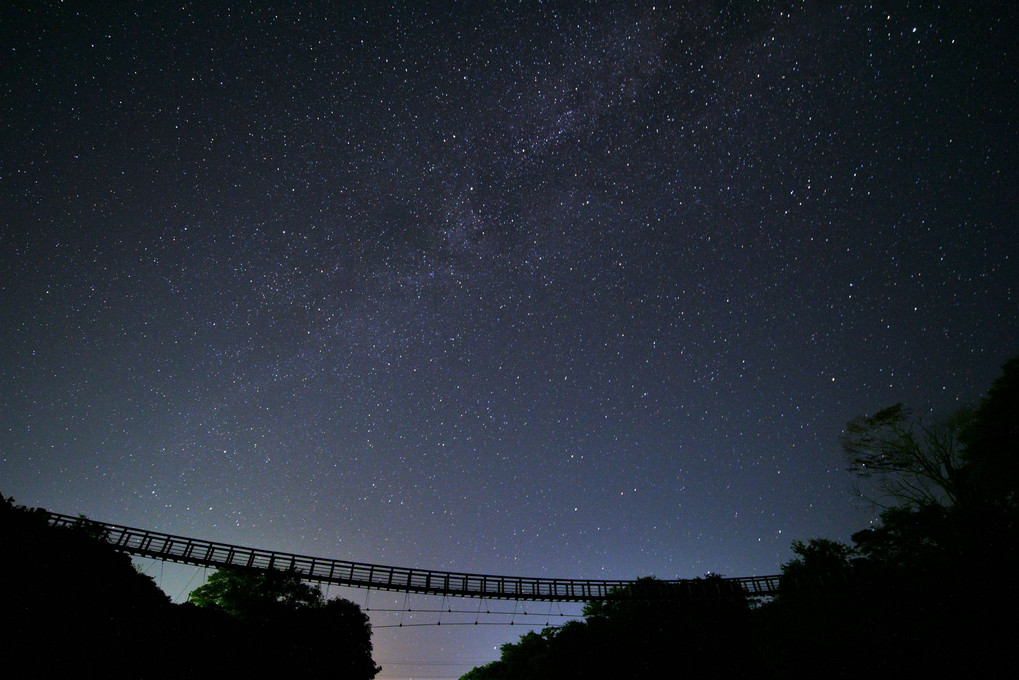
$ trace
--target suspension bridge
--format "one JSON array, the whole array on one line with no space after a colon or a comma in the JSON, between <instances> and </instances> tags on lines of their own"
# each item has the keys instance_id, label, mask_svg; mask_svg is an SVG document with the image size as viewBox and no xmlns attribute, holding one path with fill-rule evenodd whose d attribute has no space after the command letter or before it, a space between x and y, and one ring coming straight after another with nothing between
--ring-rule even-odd
<instances>
[{"instance_id":1,"label":"suspension bridge","mask_svg":"<svg viewBox=\"0 0 1019 680\"><path fill-rule=\"evenodd\" d=\"M708 580L692 579L660 580L656 591L647 587L633 588L635 581L532 577L480 574L397 567L302 555L215 542L103 522L47 511L49 524L56 527L85 528L118 551L137 556L205 567L292 571L306 582L385 591L468 598L555 602L584 602L631 597L668 599L735 596L770 596L778 592L779 575L722 578Z\"/></svg>"}]
</instances>

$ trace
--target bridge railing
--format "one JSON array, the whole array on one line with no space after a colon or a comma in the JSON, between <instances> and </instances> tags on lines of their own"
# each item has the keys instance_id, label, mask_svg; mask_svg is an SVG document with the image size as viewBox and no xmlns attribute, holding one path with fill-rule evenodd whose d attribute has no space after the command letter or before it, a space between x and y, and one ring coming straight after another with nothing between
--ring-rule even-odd
<instances>
[{"instance_id":1,"label":"bridge railing","mask_svg":"<svg viewBox=\"0 0 1019 680\"><path fill-rule=\"evenodd\" d=\"M477 598L552 601L589 601L625 597L633 581L619 580L564 579L476 574L396 567L315 557L214 542L48 512L50 524L54 526L86 528L118 550L129 554L201 566L293 571L305 581L371 589ZM720 596L740 593L749 596L767 596L778 592L778 575L718 579L714 581L684 580L663 581L661 597L698 596L711 595L706 589L714 588ZM643 589L640 596L649 596Z\"/></svg>"}]
</instances>

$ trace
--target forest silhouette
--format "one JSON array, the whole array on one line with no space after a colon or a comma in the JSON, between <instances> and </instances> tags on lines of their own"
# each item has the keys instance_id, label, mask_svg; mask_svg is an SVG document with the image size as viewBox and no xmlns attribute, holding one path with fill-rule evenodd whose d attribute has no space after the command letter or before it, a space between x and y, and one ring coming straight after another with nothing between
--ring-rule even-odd
<instances>
[{"instance_id":1,"label":"forest silhouette","mask_svg":"<svg viewBox=\"0 0 1019 680\"><path fill-rule=\"evenodd\" d=\"M793 542L794 559L783 565L778 595L757 602L715 575L680 586L645 577L616 592L613 599L588 603L581 620L527 634L502 647L500 659L467 672L463 680L524 680L584 678L770 678L1015 677L1019 670L1015 646L1019 501L1019 356L1008 361L980 403L941 422L928 422L899 404L851 421L840 437L850 472L858 480L860 493L881 505L880 522L853 535L849 545L825 538ZM183 604L173 604L150 577L138 573L130 559L104 542L101 527L85 518L69 529L49 526L47 513L0 498L0 573L7 591L1 617L8 666L28 669L31 677L52 677L94 670L114 678L285 676L371 679L381 670L372 659L371 625L359 606L341 598L325 601L320 592L290 573L219 570Z\"/></svg>"},{"instance_id":2,"label":"forest silhouette","mask_svg":"<svg viewBox=\"0 0 1019 680\"><path fill-rule=\"evenodd\" d=\"M46 511L15 506L12 499L4 499L0 506L0 577L7 586L2 616L7 667L25 669L25 677L77 677L84 671L95 671L107 678L140 678L327 677L371 680L381 669L372 661L371 624L358 605L342 598L324 599L319 589L304 584L294 573L219 569L183 604L173 604L150 577L137 572L128 555L116 551L103 540L102 527L83 518L72 527L50 527Z\"/></svg>"},{"instance_id":3,"label":"forest silhouette","mask_svg":"<svg viewBox=\"0 0 1019 680\"><path fill-rule=\"evenodd\" d=\"M620 600L589 604L584 620L530 634L502 647L501 659L468 672L461 680L529 680L603 677L624 678L882 678L1017 677L1019 654L1016 649L1017 555L1019 516L1019 356L1008 361L977 408L963 410L940 422L928 422L899 404L849 422L840 439L851 473L857 477L859 492L881 506L880 522L851 536L851 545L824 538L793 542L794 559L783 565L778 595L765 602L753 602L742 594L707 588L716 577L703 579L705 598L693 598L678 592L671 601L641 596L640 591L620 593ZM640 586L657 592L668 584L647 579Z\"/></svg>"}]
</instances>

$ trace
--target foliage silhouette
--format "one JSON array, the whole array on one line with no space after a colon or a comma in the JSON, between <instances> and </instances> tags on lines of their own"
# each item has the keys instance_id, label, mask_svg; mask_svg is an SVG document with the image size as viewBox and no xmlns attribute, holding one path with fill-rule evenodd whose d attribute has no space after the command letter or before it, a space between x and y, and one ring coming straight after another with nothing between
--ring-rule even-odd
<instances>
[{"instance_id":1,"label":"foliage silhouette","mask_svg":"<svg viewBox=\"0 0 1019 680\"><path fill-rule=\"evenodd\" d=\"M528 632L516 643L504 645L499 660L473 670L463 677L467 680L482 680L611 677L615 678L686 677L738 678L753 677L753 653L750 634L750 606L742 591L716 576L677 585L650 578L640 579L633 584L616 590L609 599L590 603L584 609L586 621L573 621L559 628L547 628L540 633Z\"/></svg>"},{"instance_id":2,"label":"foliage silhouette","mask_svg":"<svg viewBox=\"0 0 1019 680\"><path fill-rule=\"evenodd\" d=\"M993 382L986 395L961 429L960 438L964 446L963 458L966 465L967 495L963 500L974 505L997 510L1009 523L1011 530L1015 529L1017 507L1019 503L1019 356L1015 356L1003 365L1001 375Z\"/></svg>"},{"instance_id":3,"label":"foliage silhouette","mask_svg":"<svg viewBox=\"0 0 1019 680\"><path fill-rule=\"evenodd\" d=\"M353 678L373 678L381 669L372 661L371 627L368 618L356 604L340 598L325 600L320 590L304 583L293 572L220 569L210 577L205 585L192 592L188 600L199 609L205 609L228 618L226 625L242 630L256 662L254 668L261 673L270 671L304 676L331 675Z\"/></svg>"},{"instance_id":4,"label":"foliage silhouette","mask_svg":"<svg viewBox=\"0 0 1019 680\"><path fill-rule=\"evenodd\" d=\"M1017 533L1016 517L1019 405L1019 359L1010 359L976 410L964 410L938 426L924 425L899 404L851 422L841 438L855 474L868 478L876 474L898 503L882 510L878 524L852 535L852 547L822 540L793 544L798 557L783 566L782 594L759 612L762 644L775 677L816 677L820 668L828 677L944 677L1019 672L1019 659L1014 649L1014 626L1001 626L1001 620L1019 604L1019 589L1015 586Z\"/></svg>"},{"instance_id":5,"label":"foliage silhouette","mask_svg":"<svg viewBox=\"0 0 1019 680\"><path fill-rule=\"evenodd\" d=\"M200 607L215 607L239 619L264 620L287 610L297 610L324 606L324 600L320 590L302 582L296 573L284 571L263 571L232 569L220 569L211 575L205 584L190 593L189 601Z\"/></svg>"},{"instance_id":6,"label":"foliage silhouette","mask_svg":"<svg viewBox=\"0 0 1019 680\"><path fill-rule=\"evenodd\" d=\"M861 480L875 480L883 498L873 500L881 504L884 497L889 497L897 503L918 506L935 504L952 505L958 500L960 482L958 472L961 463L958 436L960 423L956 419L933 425L913 417L911 412L900 403L881 410L869 416L862 416L850 421L839 439L849 461L849 470Z\"/></svg>"},{"instance_id":7,"label":"foliage silhouette","mask_svg":"<svg viewBox=\"0 0 1019 680\"><path fill-rule=\"evenodd\" d=\"M82 669L102 669L105 677L136 677L156 649L166 649L160 640L151 640L149 631L159 630L169 617L172 604L149 577L139 574L128 557L97 541L94 526L83 520L72 528L50 528L45 512L15 506L13 499L1 499L0 510L0 580L7 585L4 604L0 611L0 626L4 632L5 661L28 669L34 677L54 677L65 674L75 675Z\"/></svg>"},{"instance_id":8,"label":"foliage silhouette","mask_svg":"<svg viewBox=\"0 0 1019 680\"><path fill-rule=\"evenodd\" d=\"M991 676L1019 676L1014 619L1019 603L1017 548L1019 544L1019 359L1010 359L979 405L940 423L925 423L900 404L852 420L840 438L853 474L866 483L876 481L886 503L876 524L853 535L851 545L823 538L792 542L794 558L783 565L778 596L755 608L739 596L708 598L716 582L710 578L695 582L685 598L665 599L668 583L644 578L607 601L590 603L585 609L586 620L524 636L519 642L503 646L501 659L464 675L467 680L516 678L649 677L814 679Z\"/></svg>"},{"instance_id":9,"label":"foliage silhouette","mask_svg":"<svg viewBox=\"0 0 1019 680\"><path fill-rule=\"evenodd\" d=\"M206 602L214 606L174 605L150 577L138 573L129 557L104 542L100 526L83 517L70 528L51 527L45 511L16 506L12 499L0 498L0 576L9 587L0 614L6 662L31 677L73 677L90 671L108 678L178 678L263 677L270 672L298 677L326 676L356 680L373 678L380 670L372 660L371 630L367 617L356 604L340 599L325 601L317 590L282 572L262 577L254 573L211 577L207 594L223 583L231 585L219 595L227 607L217 607L215 597ZM246 598L241 591L247 582L257 593Z\"/></svg>"}]
</instances>

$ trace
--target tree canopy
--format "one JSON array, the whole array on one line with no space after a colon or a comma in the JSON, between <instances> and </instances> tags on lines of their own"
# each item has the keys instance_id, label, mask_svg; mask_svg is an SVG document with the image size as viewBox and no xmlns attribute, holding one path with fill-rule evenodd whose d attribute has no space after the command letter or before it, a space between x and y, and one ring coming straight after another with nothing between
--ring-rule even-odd
<instances>
[{"instance_id":1,"label":"tree canopy","mask_svg":"<svg viewBox=\"0 0 1019 680\"><path fill-rule=\"evenodd\" d=\"M884 497L890 497L895 504L902 503L917 506L933 504L951 505L958 500L960 481L958 471L962 462L958 439L959 421L955 420L932 425L912 416L912 412L900 403L880 410L870 416L861 416L849 422L839 440L849 460L849 471L862 480L875 480L882 496L874 501L881 503Z\"/></svg>"},{"instance_id":2,"label":"tree canopy","mask_svg":"<svg viewBox=\"0 0 1019 680\"><path fill-rule=\"evenodd\" d=\"M236 630L243 630L251 649L259 673L269 670L306 677L324 675L348 678L372 678L381 670L372 659L371 627L368 617L356 604L341 598L325 599L319 589L302 582L298 574L290 571L269 571L241 569L221 569L210 576L206 584L194 590L188 598L195 607L232 618Z\"/></svg>"},{"instance_id":3,"label":"tree canopy","mask_svg":"<svg viewBox=\"0 0 1019 680\"><path fill-rule=\"evenodd\" d=\"M940 421L926 420L899 403L850 421L840 438L852 474L873 492L881 508L878 522L852 536L850 544L822 537L792 543L793 558L783 565L778 596L756 607L734 592L728 597L666 597L669 583L642 578L607 600L587 604L584 620L524 635L519 642L503 646L501 659L464 675L466 680L608 677L771 678L777 679L1013 676L1019 673L1013 626L1003 625L1019 606L1019 557L1019 357L1009 360L980 403ZM690 583L689 595L706 595L725 582L711 577Z\"/></svg>"},{"instance_id":4,"label":"tree canopy","mask_svg":"<svg viewBox=\"0 0 1019 680\"><path fill-rule=\"evenodd\" d=\"M354 680L371 680L380 670L372 658L371 628L367 617L356 604L339 598L325 600L319 590L305 584L293 573L225 570L214 573L186 604L174 605L150 577L139 573L128 556L107 544L97 524L83 518L70 528L50 526L46 512L14 505L13 499L0 498L0 576L8 588L0 618L7 664L32 677L75 676L87 671L107 678L262 677L272 674L290 677L333 677Z\"/></svg>"},{"instance_id":5,"label":"tree canopy","mask_svg":"<svg viewBox=\"0 0 1019 680\"><path fill-rule=\"evenodd\" d=\"M474 670L464 676L465 680L556 679L604 677L620 678L685 677L752 677L750 670L753 651L749 633L749 604L741 589L716 575L677 584L647 577L617 589L606 599L588 603L584 608L585 621L571 621L563 626L525 634L518 642L504 645L500 660Z\"/></svg>"},{"instance_id":6,"label":"tree canopy","mask_svg":"<svg viewBox=\"0 0 1019 680\"><path fill-rule=\"evenodd\" d=\"M1006 514L1014 528L1019 500L1019 355L1003 364L1001 375L994 381L976 409L962 427L959 436L963 446L963 458L966 468L967 493L966 502L995 509Z\"/></svg>"},{"instance_id":7,"label":"tree canopy","mask_svg":"<svg viewBox=\"0 0 1019 680\"><path fill-rule=\"evenodd\" d=\"M205 584L190 593L189 601L200 607L216 608L240 619L264 619L284 611L323 607L324 599L320 590L304 583L295 573L286 571L260 571L236 569L220 569L211 575Z\"/></svg>"}]
</instances>

